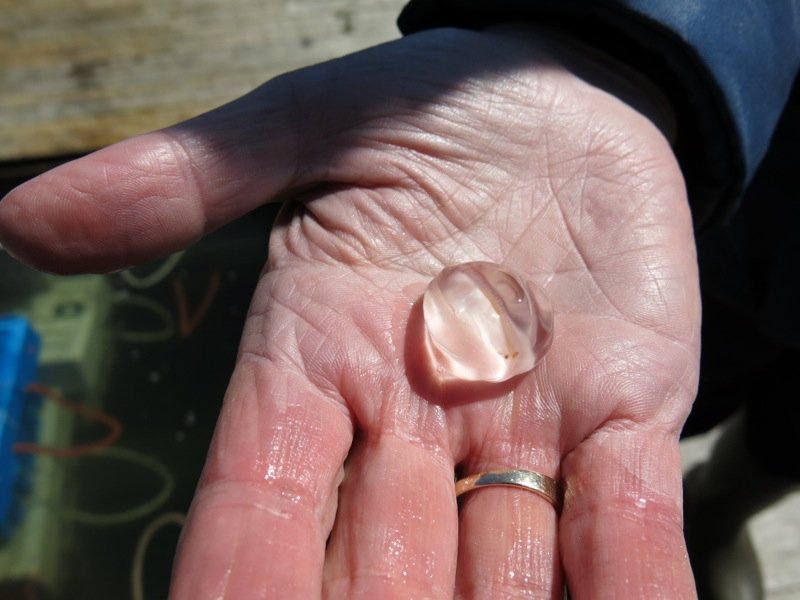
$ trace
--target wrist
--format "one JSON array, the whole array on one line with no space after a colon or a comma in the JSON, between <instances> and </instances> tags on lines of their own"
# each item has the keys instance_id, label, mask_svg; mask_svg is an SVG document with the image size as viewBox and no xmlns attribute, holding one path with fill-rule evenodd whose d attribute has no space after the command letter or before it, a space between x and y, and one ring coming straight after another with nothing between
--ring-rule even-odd
<instances>
[{"instance_id":1,"label":"wrist","mask_svg":"<svg viewBox=\"0 0 800 600\"><path fill-rule=\"evenodd\" d=\"M560 30L523 23L503 23L488 27L484 31L497 35L516 37L537 38L552 57L575 76L592 86L614 96L651 121L661 132L670 143L674 142L677 128L674 110L666 95L643 74L624 63Z\"/></svg>"}]
</instances>

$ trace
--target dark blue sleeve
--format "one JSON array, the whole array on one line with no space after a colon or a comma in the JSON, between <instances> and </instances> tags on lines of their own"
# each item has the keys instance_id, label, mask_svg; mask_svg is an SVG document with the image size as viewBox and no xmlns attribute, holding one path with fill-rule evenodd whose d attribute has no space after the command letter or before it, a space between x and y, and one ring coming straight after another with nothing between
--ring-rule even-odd
<instances>
[{"instance_id":1,"label":"dark blue sleeve","mask_svg":"<svg viewBox=\"0 0 800 600\"><path fill-rule=\"evenodd\" d=\"M743 191L763 157L787 99L800 64L800 0L411 0L399 18L399 26L404 33L442 26L479 28L503 21L524 20L558 28L632 66L656 83L671 101L677 117L678 129L674 149L685 177L697 227L724 221L737 207Z\"/></svg>"}]
</instances>

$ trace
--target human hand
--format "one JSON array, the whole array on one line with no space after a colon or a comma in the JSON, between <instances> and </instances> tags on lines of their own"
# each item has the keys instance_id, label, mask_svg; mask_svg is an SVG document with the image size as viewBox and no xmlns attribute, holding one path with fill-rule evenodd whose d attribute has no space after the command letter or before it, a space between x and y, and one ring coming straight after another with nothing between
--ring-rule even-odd
<instances>
[{"instance_id":1,"label":"human hand","mask_svg":"<svg viewBox=\"0 0 800 600\"><path fill-rule=\"evenodd\" d=\"M123 268L175 251L266 201L287 200L270 240L269 261L253 298L238 358L177 558L173 598L443 597L560 597L565 575L574 598L692 597L695 593L683 542L678 434L696 391L700 310L692 230L682 179L667 143L651 122L627 104L581 80L557 61L553 43L530 32L435 30L278 78L232 104L183 124L121 143L47 173L15 190L0 203L0 240L32 265L62 273ZM414 322L423 288L443 266L474 260L493 260L544 287L556 311L554 344L537 370L501 385L447 386L425 380ZM529 492L495 487L470 493L458 511L452 484L456 466L466 474L499 467L532 469L565 480L567 492L560 517L546 501Z\"/></svg>"}]
</instances>

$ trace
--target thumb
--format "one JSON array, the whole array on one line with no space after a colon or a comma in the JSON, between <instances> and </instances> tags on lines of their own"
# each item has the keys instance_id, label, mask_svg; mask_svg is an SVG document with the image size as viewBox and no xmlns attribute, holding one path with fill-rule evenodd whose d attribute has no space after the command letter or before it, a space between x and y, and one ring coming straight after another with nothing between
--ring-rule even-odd
<instances>
[{"instance_id":1,"label":"thumb","mask_svg":"<svg viewBox=\"0 0 800 600\"><path fill-rule=\"evenodd\" d=\"M59 273L113 270L130 266L185 248L208 232L240 216L296 185L295 174L298 162L297 117L290 78L282 76L230 104L180 124L123 141L47 172L15 188L0 203L0 241L11 253L35 267Z\"/></svg>"},{"instance_id":2,"label":"thumb","mask_svg":"<svg viewBox=\"0 0 800 600\"><path fill-rule=\"evenodd\" d=\"M460 144L475 128L474 111L484 114L493 101L482 101L478 90L488 94L494 87L493 79L514 68L525 68L529 78L542 61L537 43L460 30L437 29L278 77L236 101L189 121L117 144L48 172L10 192L0 203L0 242L19 258L41 269L64 273L113 270L133 265L183 249L206 233L271 200L318 183L379 188L413 185L430 168L426 156L440 157L452 153L462 157L452 165L466 164ZM424 187L433 189L442 185L429 177ZM476 74L480 76L480 87L469 83ZM403 161L416 160L412 168Z\"/></svg>"}]
</instances>

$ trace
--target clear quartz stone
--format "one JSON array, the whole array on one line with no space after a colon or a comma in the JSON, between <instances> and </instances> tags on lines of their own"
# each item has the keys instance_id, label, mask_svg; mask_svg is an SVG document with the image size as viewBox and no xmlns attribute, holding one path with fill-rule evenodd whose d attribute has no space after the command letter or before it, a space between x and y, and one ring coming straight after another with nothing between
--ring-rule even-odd
<instances>
[{"instance_id":1,"label":"clear quartz stone","mask_svg":"<svg viewBox=\"0 0 800 600\"><path fill-rule=\"evenodd\" d=\"M427 342L437 373L445 378L472 381L500 382L529 371L535 367L550 346L553 329L553 312L549 301L544 293L529 282L524 282L498 265L486 262L472 262L445 268L430 283L423 296L423 311Z\"/></svg>"}]
</instances>

